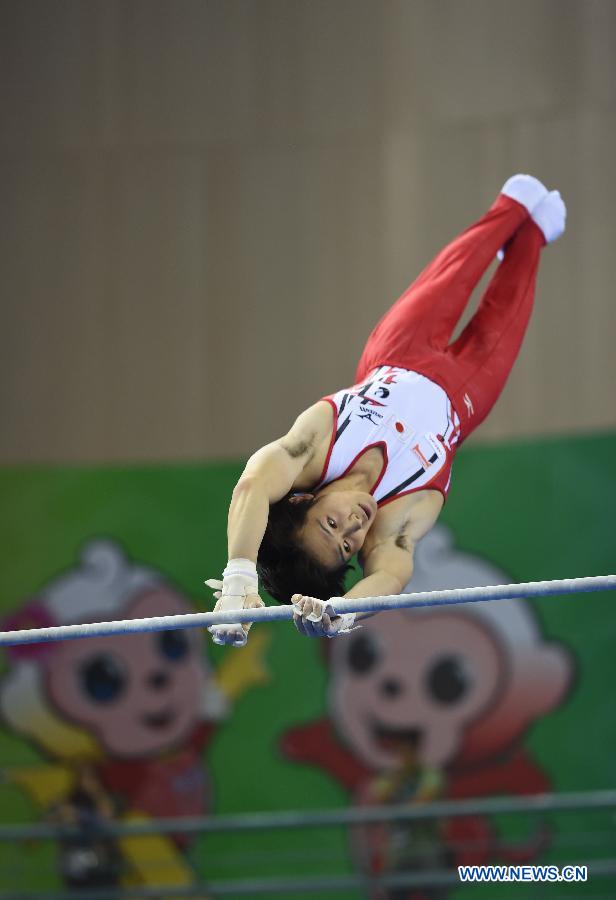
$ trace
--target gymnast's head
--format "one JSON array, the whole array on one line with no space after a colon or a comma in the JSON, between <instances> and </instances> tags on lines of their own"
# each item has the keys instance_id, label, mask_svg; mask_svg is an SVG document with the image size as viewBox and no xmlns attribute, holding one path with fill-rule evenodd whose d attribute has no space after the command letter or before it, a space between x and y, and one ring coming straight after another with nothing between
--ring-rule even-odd
<instances>
[{"instance_id":1,"label":"gymnast's head","mask_svg":"<svg viewBox=\"0 0 616 900\"><path fill-rule=\"evenodd\" d=\"M333 596L341 596L344 592L345 575L351 567L351 558L361 550L367 534L375 519L378 504L369 493L353 490L335 490L334 485L329 485L317 493L290 493L270 507L268 523L258 556L257 566L263 587L279 602L289 602L293 594L300 593L326 600Z\"/></svg>"}]
</instances>

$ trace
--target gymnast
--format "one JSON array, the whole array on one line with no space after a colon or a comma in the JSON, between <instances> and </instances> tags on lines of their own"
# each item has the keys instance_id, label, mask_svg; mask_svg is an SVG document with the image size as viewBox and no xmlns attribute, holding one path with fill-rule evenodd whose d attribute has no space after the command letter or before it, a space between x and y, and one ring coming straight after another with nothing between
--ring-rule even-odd
<instances>
[{"instance_id":1,"label":"gymnast","mask_svg":"<svg viewBox=\"0 0 616 900\"><path fill-rule=\"evenodd\" d=\"M333 637L355 628L355 620L372 613L335 615L328 604L330 597L361 598L401 593L412 576L414 546L435 524L450 488L452 460L458 447L486 417L502 391L520 349L532 310L540 250L565 232L566 209L558 191L550 191L530 174L510 177L487 213L444 248L379 321L368 339L356 371L354 384L322 398L299 415L288 433L252 454L233 492L228 515L228 562L221 580L208 580L217 600L215 610L261 607L258 580L276 601L294 604L294 625L303 635ZM497 254L501 260L473 317L457 339L451 343L452 334L476 284ZM250 624L209 626L215 644L245 645ZM365 576L343 595L345 574L355 553Z\"/></svg>"}]
</instances>

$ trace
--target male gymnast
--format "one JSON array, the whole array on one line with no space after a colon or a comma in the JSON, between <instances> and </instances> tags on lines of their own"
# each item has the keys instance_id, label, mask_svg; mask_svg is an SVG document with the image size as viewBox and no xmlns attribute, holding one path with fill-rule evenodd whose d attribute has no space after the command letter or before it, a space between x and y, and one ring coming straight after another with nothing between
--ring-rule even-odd
<instances>
[{"instance_id":1,"label":"male gymnast","mask_svg":"<svg viewBox=\"0 0 616 900\"><path fill-rule=\"evenodd\" d=\"M228 562L221 581L205 582L218 589L215 610L261 607L258 581L279 602L294 603L294 624L303 635L332 637L351 630L364 613L335 616L327 600L343 593L345 575L356 553L364 577L344 595L347 599L401 593L412 576L414 546L434 526L448 494L455 451L487 416L503 389L518 354L531 315L541 249L565 232L566 209L558 191L549 191L537 178L521 174L510 177L487 213L444 248L380 320L369 337L358 364L353 385L322 398L300 414L287 434L252 454L232 494L228 519ZM501 259L472 319L454 342L449 341L476 284L497 254ZM250 624L212 626L209 630L217 644L245 645Z\"/></svg>"}]
</instances>

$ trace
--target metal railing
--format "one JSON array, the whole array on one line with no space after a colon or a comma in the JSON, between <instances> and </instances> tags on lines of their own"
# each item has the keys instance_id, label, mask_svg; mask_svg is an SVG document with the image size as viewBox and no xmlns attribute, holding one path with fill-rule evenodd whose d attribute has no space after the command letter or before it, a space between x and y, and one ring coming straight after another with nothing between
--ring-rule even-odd
<instances>
[{"instance_id":1,"label":"metal railing","mask_svg":"<svg viewBox=\"0 0 616 900\"><path fill-rule=\"evenodd\" d=\"M267 812L130 822L110 822L89 827L88 833L93 839L168 834L194 835L208 833L321 828L340 826L360 827L395 822L410 823L478 816L563 813L574 811L616 810L616 790L445 801L413 806L380 806L276 812ZM258 877L215 881L183 887L111 888L47 892L0 891L0 900L139 900L143 898L212 898L236 895L295 896L299 894L359 890L368 893L374 889L460 887L457 870L435 869L429 871L393 872L375 877L360 873L350 874L313 875L298 877ZM27 842L35 840L63 841L83 837L84 831L74 826L41 824L0 825L0 842ZM566 860L588 867L589 879L616 876L616 848L612 858ZM567 853L572 855L576 852L571 846Z\"/></svg>"},{"instance_id":2,"label":"metal railing","mask_svg":"<svg viewBox=\"0 0 616 900\"><path fill-rule=\"evenodd\" d=\"M433 819L447 819L472 815L484 815L556 812L578 810L616 809L616 789L591 792L577 792L558 794L541 794L519 797L501 797L431 802L425 805L405 806L388 805L321 810L248 813L202 817L185 817L158 819L145 822L110 822L97 827L98 833L114 837L154 834L195 834L209 832L322 827L341 825L362 825L396 821L413 821ZM51 839L76 837L80 832L73 826L38 824L0 826L0 841L25 841L35 839Z\"/></svg>"}]
</instances>

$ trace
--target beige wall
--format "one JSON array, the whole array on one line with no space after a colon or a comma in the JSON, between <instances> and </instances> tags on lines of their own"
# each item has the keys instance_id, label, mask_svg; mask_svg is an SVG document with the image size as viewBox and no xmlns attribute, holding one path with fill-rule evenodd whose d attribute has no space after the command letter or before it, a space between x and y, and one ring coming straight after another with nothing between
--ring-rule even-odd
<instances>
[{"instance_id":1,"label":"beige wall","mask_svg":"<svg viewBox=\"0 0 616 900\"><path fill-rule=\"evenodd\" d=\"M350 383L363 340L382 313L444 242L481 213L509 173L528 170L562 191L570 210L566 238L545 253L534 318L520 359L500 402L474 440L616 427L616 177L616 3L611 0L103 0L4 0L0 6L0 270L1 286L0 363L1 462L190 459L242 457L287 429L297 412L325 393Z\"/></svg>"}]
</instances>

